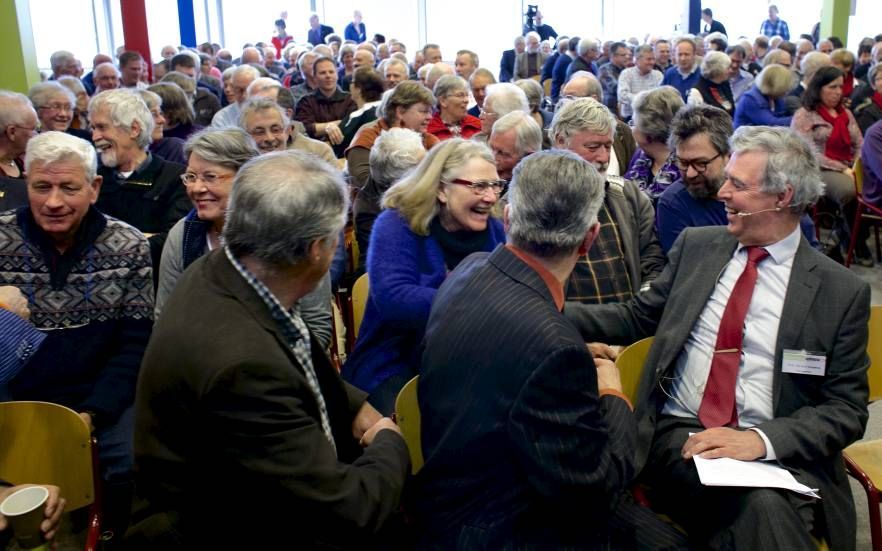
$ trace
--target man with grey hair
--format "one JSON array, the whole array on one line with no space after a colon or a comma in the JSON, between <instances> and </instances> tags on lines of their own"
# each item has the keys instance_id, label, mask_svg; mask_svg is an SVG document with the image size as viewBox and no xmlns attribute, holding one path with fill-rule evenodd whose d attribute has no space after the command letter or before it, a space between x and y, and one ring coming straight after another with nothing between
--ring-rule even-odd
<instances>
[{"instance_id":1,"label":"man with grey hair","mask_svg":"<svg viewBox=\"0 0 882 551\"><path fill-rule=\"evenodd\" d=\"M447 63L440 62L433 64L426 77L426 82L425 86L430 90L434 90L435 84L444 76L455 74L455 69Z\"/></svg>"},{"instance_id":2,"label":"man with grey hair","mask_svg":"<svg viewBox=\"0 0 882 551\"><path fill-rule=\"evenodd\" d=\"M136 456L140 485L149 504L149 519L132 529L143 549L166 548L149 528L157 519L171 522L179 546L205 545L211 548L251 548L277 545L279 526L298 518L298 542L307 548L369 546L397 510L404 481L410 470L407 447L396 425L365 402L367 395L344 382L304 323L296 303L325 277L349 208L349 192L339 172L309 154L288 151L271 153L248 161L236 175L223 232L224 246L195 261L180 279L158 321L142 365L136 408ZM237 513L240 522L221 532L212 528L232 503L250 504ZM243 482L233 485L217 483L229 477Z\"/></svg>"},{"instance_id":3,"label":"man with grey hair","mask_svg":"<svg viewBox=\"0 0 882 551\"><path fill-rule=\"evenodd\" d=\"M606 171L607 175L618 176L626 171L637 149L637 145L630 128L628 124L616 118L616 125L613 145ZM592 73L581 71L573 75L570 81L562 89L562 100L558 102L558 110L564 103L563 99L570 100L587 97L602 103L603 91L599 81Z\"/></svg>"},{"instance_id":4,"label":"man with grey hair","mask_svg":"<svg viewBox=\"0 0 882 551\"><path fill-rule=\"evenodd\" d=\"M525 158L515 170L503 216L509 242L490 253L473 253L452 272L436 294L426 330L419 384L419 399L423 422L421 440L426 460L416 488L415 513L423 542L439 548L587 548L610 540L609 507L631 483L636 427L615 366L610 360L592 358L576 328L563 316L564 288L579 257L591 246L599 230L597 214L604 194L604 179L593 166L570 152L544 151ZM464 312L481 312L480 316L460 315Z\"/></svg>"},{"instance_id":5,"label":"man with grey hair","mask_svg":"<svg viewBox=\"0 0 882 551\"><path fill-rule=\"evenodd\" d=\"M106 515L102 527L111 541L118 543L127 525L133 490L132 458L133 404L139 366L151 331L154 301L152 270L147 239L136 229L95 209L103 178L96 171L96 151L88 142L61 132L50 131L30 139L25 157L28 205L0 216L0 264L0 285L18 286L27 296L33 325L47 336L26 367L8 383L8 399L54 402L75 410L97 437Z\"/></svg>"},{"instance_id":6,"label":"man with grey hair","mask_svg":"<svg viewBox=\"0 0 882 551\"><path fill-rule=\"evenodd\" d=\"M526 43L524 36L517 36L514 40L513 49L503 51L500 63L499 76L500 82L511 82L514 71L516 58L521 53L525 51Z\"/></svg>"},{"instance_id":7,"label":"man with grey hair","mask_svg":"<svg viewBox=\"0 0 882 551\"><path fill-rule=\"evenodd\" d=\"M51 79L56 80L60 77L66 75L73 76L79 79L82 75L83 69L81 62L77 60L72 52L61 50L53 53L50 57L50 64L52 71Z\"/></svg>"},{"instance_id":8,"label":"man with grey hair","mask_svg":"<svg viewBox=\"0 0 882 551\"><path fill-rule=\"evenodd\" d=\"M512 112L519 111L529 114L530 110L528 100L524 91L514 84L503 82L487 86L486 96L479 116L482 127L478 139L488 140L494 124L501 117Z\"/></svg>"},{"instance_id":9,"label":"man with grey hair","mask_svg":"<svg viewBox=\"0 0 882 551\"><path fill-rule=\"evenodd\" d=\"M617 90L618 106L619 112L624 120L629 120L633 113L631 102L636 95L643 91L655 89L660 86L663 76L661 72L654 69L655 61L655 54L653 48L648 45L643 45L636 48L634 54L635 66L626 68L622 71L618 79Z\"/></svg>"},{"instance_id":10,"label":"man with grey hair","mask_svg":"<svg viewBox=\"0 0 882 551\"><path fill-rule=\"evenodd\" d=\"M386 86L387 89L393 89L401 82L408 79L409 75L409 69L406 63L394 57L387 61L383 69L383 73Z\"/></svg>"},{"instance_id":11,"label":"man with grey hair","mask_svg":"<svg viewBox=\"0 0 882 551\"><path fill-rule=\"evenodd\" d=\"M540 35L534 31L530 31L525 34L525 51L518 53L515 59L512 77L512 81L518 80L524 78L530 78L540 75L543 66L550 54L541 51L540 46Z\"/></svg>"},{"instance_id":12,"label":"man with grey hair","mask_svg":"<svg viewBox=\"0 0 882 551\"><path fill-rule=\"evenodd\" d=\"M566 69L566 76L564 82L568 82L577 72L586 71L597 76L598 70L596 62L600 53L600 49L596 40L587 37L579 40L576 52L576 56Z\"/></svg>"},{"instance_id":13,"label":"man with grey hair","mask_svg":"<svg viewBox=\"0 0 882 551\"><path fill-rule=\"evenodd\" d=\"M154 266L159 266L162 247L169 229L192 208L180 179L186 167L151 154L148 149L155 121L146 104L136 92L123 89L99 93L89 103L89 116L92 126L92 139L102 161L98 173L103 180L96 206L104 213L126 222L148 234Z\"/></svg>"},{"instance_id":14,"label":"man with grey hair","mask_svg":"<svg viewBox=\"0 0 882 551\"><path fill-rule=\"evenodd\" d=\"M215 127L236 126L238 122L242 106L247 99L247 90L249 85L255 80L261 76L257 69L249 65L241 65L233 69L230 84L234 101L217 112L212 119L211 126Z\"/></svg>"},{"instance_id":15,"label":"man with grey hair","mask_svg":"<svg viewBox=\"0 0 882 551\"><path fill-rule=\"evenodd\" d=\"M515 167L523 158L542 149L542 131L532 116L521 111L514 111L499 118L493 125L488 144L493 153L498 175L503 180L510 181Z\"/></svg>"},{"instance_id":16,"label":"man with grey hair","mask_svg":"<svg viewBox=\"0 0 882 551\"><path fill-rule=\"evenodd\" d=\"M302 98L314 93L316 88L315 77L313 73L313 66L316 59L320 56L312 51L307 51L300 56L297 62L297 67L299 71L302 82L301 82L290 87L294 98L295 106Z\"/></svg>"},{"instance_id":17,"label":"man with grey hair","mask_svg":"<svg viewBox=\"0 0 882 551\"><path fill-rule=\"evenodd\" d=\"M725 205L728 225L683 230L670 252L668 266L647 292L626 304L594 306L568 304L566 311L586 338L625 343L655 334L639 388L637 465L658 493L652 501L688 530L691 542L700 547L747 549L814 549L813 533L836 549L854 549L855 511L840 451L862 436L867 419L867 347L870 289L866 282L812 248L800 234L800 217L824 192L813 147L788 128L743 126L733 134L726 180L716 195ZM699 482L696 459L775 460L823 498L819 501L774 488L708 488Z\"/></svg>"},{"instance_id":18,"label":"man with grey hair","mask_svg":"<svg viewBox=\"0 0 882 551\"><path fill-rule=\"evenodd\" d=\"M113 90L119 88L121 75L118 68L112 63L106 62L98 65L93 69L93 78L95 86L95 94L108 90Z\"/></svg>"},{"instance_id":19,"label":"man with grey hair","mask_svg":"<svg viewBox=\"0 0 882 551\"><path fill-rule=\"evenodd\" d=\"M38 116L27 96L16 92L0 90L0 149L0 178L5 188L10 190L10 198L0 197L0 201L6 200L8 208L18 207L24 197L24 190L21 184L25 176L25 167L20 158L24 155L29 140L37 134L40 126Z\"/></svg>"},{"instance_id":20,"label":"man with grey hair","mask_svg":"<svg viewBox=\"0 0 882 551\"><path fill-rule=\"evenodd\" d=\"M596 245L580 258L570 278L567 293L567 299L588 303L624 302L648 288L651 281L658 276L665 264L665 258L656 236L654 211L649 199L634 182L610 175L606 172L613 148L616 119L605 106L591 98L579 98L565 103L555 114L549 133L554 148L572 151L595 166L606 180L606 193L598 215L600 227Z\"/></svg>"},{"instance_id":21,"label":"man with grey hair","mask_svg":"<svg viewBox=\"0 0 882 551\"><path fill-rule=\"evenodd\" d=\"M391 185L403 176L423 159L426 153L422 136L414 131L404 128L390 128L379 135L370 150L370 176L357 195L353 205L353 210L356 238L360 251L367 251L371 232L374 222L381 211L380 201L383 194ZM360 254L357 272L363 272L366 264L366 254Z\"/></svg>"}]
</instances>

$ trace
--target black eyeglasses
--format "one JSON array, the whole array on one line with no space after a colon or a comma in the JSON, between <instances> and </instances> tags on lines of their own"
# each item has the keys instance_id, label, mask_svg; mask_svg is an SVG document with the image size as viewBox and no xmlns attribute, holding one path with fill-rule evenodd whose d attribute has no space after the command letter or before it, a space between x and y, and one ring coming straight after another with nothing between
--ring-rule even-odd
<instances>
[{"instance_id":1,"label":"black eyeglasses","mask_svg":"<svg viewBox=\"0 0 882 551\"><path fill-rule=\"evenodd\" d=\"M506 188L507 184L506 180L475 181L471 181L463 179L452 179L444 183L462 185L470 188L476 196L484 196L490 189L496 197L500 196Z\"/></svg>"},{"instance_id":2,"label":"black eyeglasses","mask_svg":"<svg viewBox=\"0 0 882 551\"><path fill-rule=\"evenodd\" d=\"M675 163L681 172L685 174L688 170L690 166L698 173L704 173L709 165L711 163L723 154L719 153L710 159L702 160L683 160L678 157L673 158Z\"/></svg>"}]
</instances>

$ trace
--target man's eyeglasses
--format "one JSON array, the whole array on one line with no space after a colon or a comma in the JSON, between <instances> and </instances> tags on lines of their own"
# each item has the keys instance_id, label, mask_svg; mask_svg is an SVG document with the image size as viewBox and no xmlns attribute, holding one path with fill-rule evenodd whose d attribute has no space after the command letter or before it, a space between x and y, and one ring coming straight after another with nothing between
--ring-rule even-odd
<instances>
[{"instance_id":1,"label":"man's eyeglasses","mask_svg":"<svg viewBox=\"0 0 882 551\"><path fill-rule=\"evenodd\" d=\"M191 172L186 172L180 176L182 182L185 186L189 186L195 184L197 180L201 179L206 186L210 187L215 186L221 181L233 177L233 175L227 174L222 175L211 173L205 173L199 174Z\"/></svg>"},{"instance_id":2,"label":"man's eyeglasses","mask_svg":"<svg viewBox=\"0 0 882 551\"><path fill-rule=\"evenodd\" d=\"M723 154L719 153L710 159L702 160L685 160L675 157L674 162L679 169L684 175L691 166L696 173L704 173L709 165L711 163Z\"/></svg>"},{"instance_id":3,"label":"man's eyeglasses","mask_svg":"<svg viewBox=\"0 0 882 551\"><path fill-rule=\"evenodd\" d=\"M504 191L507 185L506 180L474 181L456 178L445 182L445 183L452 184L462 185L470 188L476 196L484 196L490 189L496 197L500 196Z\"/></svg>"}]
</instances>

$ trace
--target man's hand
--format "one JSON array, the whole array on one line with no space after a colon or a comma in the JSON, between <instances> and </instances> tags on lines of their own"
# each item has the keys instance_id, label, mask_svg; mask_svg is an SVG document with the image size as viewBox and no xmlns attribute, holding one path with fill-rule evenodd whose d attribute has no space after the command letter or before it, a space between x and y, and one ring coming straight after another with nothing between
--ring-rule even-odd
<instances>
[{"instance_id":1,"label":"man's hand","mask_svg":"<svg viewBox=\"0 0 882 551\"><path fill-rule=\"evenodd\" d=\"M352 427L353 436L357 440L361 440L364 436L366 432L380 420L382 416L372 405L365 401L361 407L353 420Z\"/></svg>"},{"instance_id":2,"label":"man's hand","mask_svg":"<svg viewBox=\"0 0 882 551\"><path fill-rule=\"evenodd\" d=\"M45 487L49 492L49 494L44 512L45 519L41 524L41 530L47 540L51 540L55 535L59 522L65 506L65 500L59 497L59 488L55 486L47 485ZM13 493L26 487L33 486L32 484L27 484L5 488L0 488L0 503ZM0 515L0 531L6 530L7 525L7 519L2 515Z\"/></svg>"},{"instance_id":3,"label":"man's hand","mask_svg":"<svg viewBox=\"0 0 882 551\"><path fill-rule=\"evenodd\" d=\"M597 358L595 362L597 373L598 389L607 389L622 392L622 387L619 370L613 362L607 359Z\"/></svg>"},{"instance_id":4,"label":"man's hand","mask_svg":"<svg viewBox=\"0 0 882 551\"><path fill-rule=\"evenodd\" d=\"M585 343L589 351L594 359L600 358L615 361L618 355L618 349L610 346L604 343L592 342L594 343Z\"/></svg>"},{"instance_id":5,"label":"man's hand","mask_svg":"<svg viewBox=\"0 0 882 551\"><path fill-rule=\"evenodd\" d=\"M739 430L723 427L708 429L690 436L682 448L682 455L684 459L690 459L697 454L706 459L729 458L745 461L751 461L765 457L766 453L765 445L758 433L752 430Z\"/></svg>"},{"instance_id":6,"label":"man's hand","mask_svg":"<svg viewBox=\"0 0 882 551\"><path fill-rule=\"evenodd\" d=\"M29 320L30 312L28 305L28 300L17 287L11 286L2 286L0 289L0 303L7 309L25 320Z\"/></svg>"},{"instance_id":7,"label":"man's hand","mask_svg":"<svg viewBox=\"0 0 882 551\"><path fill-rule=\"evenodd\" d=\"M399 434L402 434L399 428L391 418L383 417L376 422L373 426L368 429L360 440L360 444L364 447L370 446L378 432L385 429L393 430Z\"/></svg>"},{"instance_id":8,"label":"man's hand","mask_svg":"<svg viewBox=\"0 0 882 551\"><path fill-rule=\"evenodd\" d=\"M79 415L82 418L89 428L90 432L94 432L94 426L92 420L92 418L90 414L86 412L80 412Z\"/></svg>"},{"instance_id":9,"label":"man's hand","mask_svg":"<svg viewBox=\"0 0 882 551\"><path fill-rule=\"evenodd\" d=\"M340 144L343 140L343 136L342 132L336 124L332 123L328 123L325 128L325 132L331 144L336 145Z\"/></svg>"}]
</instances>

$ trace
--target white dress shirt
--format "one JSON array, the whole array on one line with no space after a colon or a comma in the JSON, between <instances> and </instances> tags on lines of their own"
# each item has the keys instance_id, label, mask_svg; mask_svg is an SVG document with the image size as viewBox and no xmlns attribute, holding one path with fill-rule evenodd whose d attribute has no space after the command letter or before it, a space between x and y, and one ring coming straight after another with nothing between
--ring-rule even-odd
<instances>
[{"instance_id":1,"label":"white dress shirt","mask_svg":"<svg viewBox=\"0 0 882 551\"><path fill-rule=\"evenodd\" d=\"M739 427L748 428L773 419L773 387L775 352L780 321L794 257L802 236L798 226L787 237L765 248L770 256L758 264L758 277L746 316L742 348L742 355L736 382L735 396ZM721 272L716 286L691 332L677 360L671 380L662 381L662 386L669 397L662 412L673 416L697 418L709 373L720 324L728 299L747 262L747 251L740 244L732 258ZM760 430L756 430L765 442L767 453L765 459L775 459L775 454L770 442Z\"/></svg>"}]
</instances>

